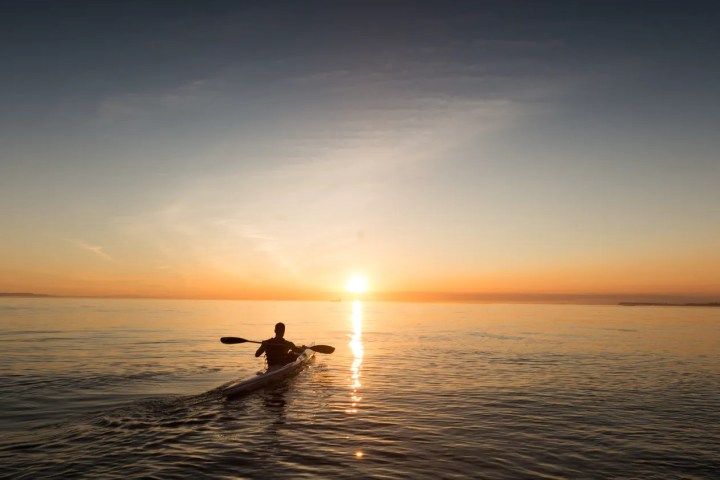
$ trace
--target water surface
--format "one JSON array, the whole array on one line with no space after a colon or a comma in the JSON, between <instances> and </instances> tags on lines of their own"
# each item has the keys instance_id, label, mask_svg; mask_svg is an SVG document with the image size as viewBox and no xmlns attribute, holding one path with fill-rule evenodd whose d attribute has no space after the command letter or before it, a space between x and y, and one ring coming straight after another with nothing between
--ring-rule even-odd
<instances>
[{"instance_id":1,"label":"water surface","mask_svg":"<svg viewBox=\"0 0 720 480\"><path fill-rule=\"evenodd\" d=\"M720 315L719 309L656 307L431 304L40 299L0 299L0 474L13 478L92 477L321 478L710 478L720 471ZM252 375L264 367L252 344L222 345L217 339L227 335L256 339L268 338L276 321L287 323L287 338L298 343L316 342L338 347L333 355L317 355L310 365L287 383L234 400L223 400L217 388L230 381Z\"/></svg>"}]
</instances>

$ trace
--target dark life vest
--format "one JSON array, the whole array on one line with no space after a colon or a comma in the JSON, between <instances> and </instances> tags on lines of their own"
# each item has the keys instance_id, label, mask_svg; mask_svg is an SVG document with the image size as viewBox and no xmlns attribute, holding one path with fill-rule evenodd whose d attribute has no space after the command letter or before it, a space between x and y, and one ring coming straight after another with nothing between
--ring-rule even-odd
<instances>
[{"instance_id":1,"label":"dark life vest","mask_svg":"<svg viewBox=\"0 0 720 480\"><path fill-rule=\"evenodd\" d=\"M271 338L264 343L268 366L283 365L288 362L288 353L295 345L290 341L283 339Z\"/></svg>"}]
</instances>

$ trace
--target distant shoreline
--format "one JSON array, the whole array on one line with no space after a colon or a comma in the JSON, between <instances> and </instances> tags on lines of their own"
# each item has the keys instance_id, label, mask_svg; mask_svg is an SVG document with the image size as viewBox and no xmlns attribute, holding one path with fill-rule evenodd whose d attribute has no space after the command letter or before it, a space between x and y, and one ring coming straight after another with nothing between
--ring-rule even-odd
<instances>
[{"instance_id":1,"label":"distant shoreline","mask_svg":"<svg viewBox=\"0 0 720 480\"><path fill-rule=\"evenodd\" d=\"M680 307L720 307L720 303L710 302L712 303L667 303L645 302L621 302L617 305L624 306L628 306L632 307L637 306L657 306Z\"/></svg>"},{"instance_id":2,"label":"distant shoreline","mask_svg":"<svg viewBox=\"0 0 720 480\"><path fill-rule=\"evenodd\" d=\"M54 297L51 295L44 294L26 293L4 293L0 292L0 297L10 297L33 298L45 298Z\"/></svg>"}]
</instances>

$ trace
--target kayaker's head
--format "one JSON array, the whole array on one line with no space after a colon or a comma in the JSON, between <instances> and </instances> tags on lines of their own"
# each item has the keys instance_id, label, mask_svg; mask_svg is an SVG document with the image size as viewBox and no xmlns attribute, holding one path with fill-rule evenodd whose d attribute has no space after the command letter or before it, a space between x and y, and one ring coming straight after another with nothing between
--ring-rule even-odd
<instances>
[{"instance_id":1,"label":"kayaker's head","mask_svg":"<svg viewBox=\"0 0 720 480\"><path fill-rule=\"evenodd\" d=\"M284 323L280 322L275 325L275 329L274 330L277 338L283 338L285 331L285 327Z\"/></svg>"}]
</instances>

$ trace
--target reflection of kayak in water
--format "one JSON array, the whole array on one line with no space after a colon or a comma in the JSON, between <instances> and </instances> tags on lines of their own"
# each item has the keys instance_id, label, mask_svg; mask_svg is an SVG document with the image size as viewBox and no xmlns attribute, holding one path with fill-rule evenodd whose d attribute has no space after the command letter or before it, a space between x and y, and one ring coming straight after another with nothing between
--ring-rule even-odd
<instances>
[{"instance_id":1,"label":"reflection of kayak in water","mask_svg":"<svg viewBox=\"0 0 720 480\"><path fill-rule=\"evenodd\" d=\"M304 365L313 357L315 352L307 347L293 362L283 365L270 367L264 372L247 379L237 381L230 384L222 390L222 394L226 397L235 396L245 394L261 388L279 383L295 374L299 372ZM307 345L311 347L315 344L313 342Z\"/></svg>"}]
</instances>

